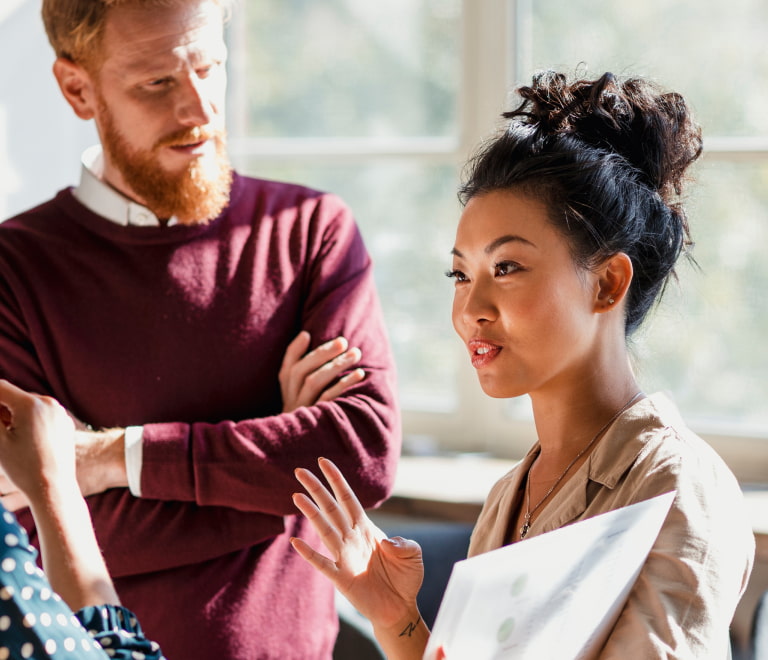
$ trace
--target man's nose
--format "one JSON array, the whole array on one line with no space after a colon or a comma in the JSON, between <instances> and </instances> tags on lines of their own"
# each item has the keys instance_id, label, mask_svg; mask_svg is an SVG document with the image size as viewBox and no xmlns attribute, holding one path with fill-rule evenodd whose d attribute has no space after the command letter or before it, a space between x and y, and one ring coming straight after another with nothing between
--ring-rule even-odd
<instances>
[{"instance_id":1,"label":"man's nose","mask_svg":"<svg viewBox=\"0 0 768 660\"><path fill-rule=\"evenodd\" d=\"M176 112L178 121L184 126L198 126L210 123L216 111L215 105L206 93L206 82L193 76L185 79L180 89Z\"/></svg>"}]
</instances>

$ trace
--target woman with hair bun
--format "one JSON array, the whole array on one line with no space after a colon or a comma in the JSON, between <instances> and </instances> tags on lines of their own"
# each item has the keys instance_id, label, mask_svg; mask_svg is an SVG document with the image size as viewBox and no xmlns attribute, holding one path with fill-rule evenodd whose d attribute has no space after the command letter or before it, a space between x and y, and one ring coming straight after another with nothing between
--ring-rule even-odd
<instances>
[{"instance_id":1,"label":"woman with hair bun","mask_svg":"<svg viewBox=\"0 0 768 660\"><path fill-rule=\"evenodd\" d=\"M599 658L726 658L729 652L729 624L748 580L754 556L754 539L736 479L712 449L687 427L666 395L643 393L630 364L626 340L661 296L678 260L691 245L682 196L686 171L701 152L701 132L683 98L638 78L621 81L608 72L596 80L569 81L561 74L546 71L518 90L523 102L505 116L505 127L472 158L460 195L464 208L457 230L450 276L454 281L453 325L467 348L485 394L495 397L531 396L538 441L523 460L493 486L471 537L470 557L674 490L673 505ZM389 658L421 658L429 635L415 602L424 571L417 543L388 538L369 520L334 464L319 460L333 494L310 472L297 469L297 477L309 494L295 494L296 506L314 522L335 561L328 560L299 539L293 541L296 551L331 580L372 623L378 639Z\"/></svg>"}]
</instances>

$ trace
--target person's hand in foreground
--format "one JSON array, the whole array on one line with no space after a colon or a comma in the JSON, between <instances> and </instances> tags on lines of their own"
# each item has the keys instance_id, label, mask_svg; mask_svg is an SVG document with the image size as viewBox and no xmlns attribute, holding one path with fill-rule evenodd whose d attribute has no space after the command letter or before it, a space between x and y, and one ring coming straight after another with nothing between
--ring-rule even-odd
<instances>
[{"instance_id":1,"label":"person's hand in foreground","mask_svg":"<svg viewBox=\"0 0 768 660\"><path fill-rule=\"evenodd\" d=\"M75 464L74 425L66 411L52 398L27 393L4 380L0 380L0 464L10 487L28 500L38 531L44 568L51 584L73 611L89 605L120 603L96 542L88 509L78 486Z\"/></svg>"},{"instance_id":2,"label":"person's hand in foreground","mask_svg":"<svg viewBox=\"0 0 768 660\"><path fill-rule=\"evenodd\" d=\"M296 476L309 495L297 492L293 498L296 505L317 530L332 559L328 558L300 539L292 538L292 545L304 559L328 578L353 606L372 622L377 639L390 660L422 657L430 633L420 616L416 600L423 578L422 548L415 542L397 537L389 539L368 517L340 471L331 461L321 458L318 462L320 469L330 485L332 493L310 471L300 468L296 470Z\"/></svg>"},{"instance_id":3,"label":"person's hand in foreground","mask_svg":"<svg viewBox=\"0 0 768 660\"><path fill-rule=\"evenodd\" d=\"M301 406L310 406L323 401L329 401L339 396L349 387L363 380L365 376L363 369L357 368L342 376L341 374L360 361L362 355L359 348L350 348L346 338L338 337L323 344L308 353L311 337L307 331L302 331L287 347L279 373L284 413L290 412Z\"/></svg>"}]
</instances>

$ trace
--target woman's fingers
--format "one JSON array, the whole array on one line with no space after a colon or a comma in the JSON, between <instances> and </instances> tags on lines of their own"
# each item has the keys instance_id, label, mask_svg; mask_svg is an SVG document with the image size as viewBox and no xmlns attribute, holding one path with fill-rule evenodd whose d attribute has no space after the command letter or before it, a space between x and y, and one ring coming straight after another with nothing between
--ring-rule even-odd
<instances>
[{"instance_id":1,"label":"woman's fingers","mask_svg":"<svg viewBox=\"0 0 768 660\"><path fill-rule=\"evenodd\" d=\"M311 523L334 558L336 567L341 574L356 576L366 570L373 554L379 551L379 543L387 536L371 522L359 501L340 471L331 461L322 458L318 460L321 470L331 487L332 494L318 477L308 470L301 468L295 470L296 478L309 494L299 493L293 494L293 502Z\"/></svg>"},{"instance_id":2,"label":"woman's fingers","mask_svg":"<svg viewBox=\"0 0 768 660\"><path fill-rule=\"evenodd\" d=\"M301 468L296 468L295 473L297 479L310 495L319 509L327 519L334 523L343 536L348 534L355 525L364 524L368 520L364 509L343 475L339 469L331 460L320 457L317 461L321 471L327 480L332 490L333 495L311 471Z\"/></svg>"},{"instance_id":3,"label":"woman's fingers","mask_svg":"<svg viewBox=\"0 0 768 660\"><path fill-rule=\"evenodd\" d=\"M320 457L318 460L318 464L323 474L326 478L334 493L335 499L346 514L352 525L358 524L367 518L364 510L358 499L339 469L331 460Z\"/></svg>"},{"instance_id":4,"label":"woman's fingers","mask_svg":"<svg viewBox=\"0 0 768 660\"><path fill-rule=\"evenodd\" d=\"M352 523L343 509L339 507L333 496L313 473L302 468L296 468L295 473L297 479L311 497L314 504L327 522L333 525L338 531L341 536L347 535L351 530Z\"/></svg>"},{"instance_id":5,"label":"woman's fingers","mask_svg":"<svg viewBox=\"0 0 768 660\"><path fill-rule=\"evenodd\" d=\"M314 549L301 539L294 537L290 540L291 545L304 560L331 580L335 581L338 571L336 563L332 561Z\"/></svg>"},{"instance_id":6,"label":"woman's fingers","mask_svg":"<svg viewBox=\"0 0 768 660\"><path fill-rule=\"evenodd\" d=\"M324 544L334 555L338 556L340 549L343 544L343 538L337 527L322 513L313 500L303 493L295 493L292 498L295 505L304 516L308 519L319 535Z\"/></svg>"},{"instance_id":7,"label":"woman's fingers","mask_svg":"<svg viewBox=\"0 0 768 660\"><path fill-rule=\"evenodd\" d=\"M401 560L406 559L416 559L421 561L422 557L422 548L416 541L399 536L395 536L383 540L381 544L382 550L385 554L390 556L395 559Z\"/></svg>"}]
</instances>

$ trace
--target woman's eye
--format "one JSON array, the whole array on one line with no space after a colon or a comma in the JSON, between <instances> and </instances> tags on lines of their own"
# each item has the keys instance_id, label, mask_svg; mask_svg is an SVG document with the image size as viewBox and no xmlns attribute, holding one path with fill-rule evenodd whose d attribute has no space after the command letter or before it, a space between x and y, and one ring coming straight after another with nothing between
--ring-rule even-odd
<instances>
[{"instance_id":1,"label":"woman's eye","mask_svg":"<svg viewBox=\"0 0 768 660\"><path fill-rule=\"evenodd\" d=\"M510 274L518 270L520 270L520 266L516 263L512 261L503 261L495 264L494 270L496 276L502 276Z\"/></svg>"},{"instance_id":2,"label":"woman's eye","mask_svg":"<svg viewBox=\"0 0 768 660\"><path fill-rule=\"evenodd\" d=\"M455 269L445 272L446 276L450 278L455 280L456 283L469 281L465 274L462 271Z\"/></svg>"}]
</instances>

